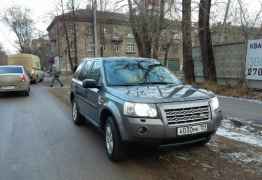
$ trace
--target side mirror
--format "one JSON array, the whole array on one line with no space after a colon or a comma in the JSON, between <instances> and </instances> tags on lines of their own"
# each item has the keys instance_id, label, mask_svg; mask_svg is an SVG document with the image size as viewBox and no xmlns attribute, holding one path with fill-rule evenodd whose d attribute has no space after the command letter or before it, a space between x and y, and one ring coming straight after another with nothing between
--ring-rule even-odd
<instances>
[{"instance_id":1,"label":"side mirror","mask_svg":"<svg viewBox=\"0 0 262 180\"><path fill-rule=\"evenodd\" d=\"M86 79L83 81L83 85L81 85L85 88L100 88L100 85L98 85L97 81L93 79Z\"/></svg>"}]
</instances>

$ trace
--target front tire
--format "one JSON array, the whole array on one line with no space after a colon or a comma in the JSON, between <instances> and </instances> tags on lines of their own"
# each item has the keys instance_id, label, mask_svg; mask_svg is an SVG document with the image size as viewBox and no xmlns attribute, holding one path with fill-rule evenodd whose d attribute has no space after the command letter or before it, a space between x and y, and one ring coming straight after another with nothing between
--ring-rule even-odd
<instances>
[{"instance_id":1,"label":"front tire","mask_svg":"<svg viewBox=\"0 0 262 180\"><path fill-rule=\"evenodd\" d=\"M72 119L74 123L74 124L79 126L83 124L84 124L84 119L80 113L79 114L78 106L75 100L73 100L72 105Z\"/></svg>"},{"instance_id":2,"label":"front tire","mask_svg":"<svg viewBox=\"0 0 262 180\"><path fill-rule=\"evenodd\" d=\"M105 145L106 151L108 158L112 161L120 161L124 159L125 155L125 150L123 142L121 140L120 134L118 130L114 120L112 117L108 117L104 130L105 136Z\"/></svg>"}]
</instances>

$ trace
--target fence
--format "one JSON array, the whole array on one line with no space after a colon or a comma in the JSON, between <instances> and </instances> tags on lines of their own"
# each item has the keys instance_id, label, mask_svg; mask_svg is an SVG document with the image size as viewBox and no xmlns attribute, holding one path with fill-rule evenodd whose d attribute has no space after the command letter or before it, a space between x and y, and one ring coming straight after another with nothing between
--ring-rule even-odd
<instances>
[{"instance_id":1,"label":"fence","mask_svg":"<svg viewBox=\"0 0 262 180\"><path fill-rule=\"evenodd\" d=\"M179 59L168 59L167 61L167 65L168 69L174 72L180 71L179 70ZM160 63L163 64L164 64L164 60L160 60Z\"/></svg>"},{"instance_id":2,"label":"fence","mask_svg":"<svg viewBox=\"0 0 262 180\"><path fill-rule=\"evenodd\" d=\"M226 84L235 85L242 81L245 81L245 76L244 75L245 71L246 51L246 47L245 43L241 42L236 42L238 43L230 43L226 44L214 45L213 47L215 59L216 69L218 81L219 84ZM198 47L194 47L193 50L193 59L195 68L195 72L196 80L199 81L203 81L203 68L201 60L200 48ZM248 80L247 82L246 80L248 87L253 88L262 89L262 81L260 81Z\"/></svg>"}]
</instances>

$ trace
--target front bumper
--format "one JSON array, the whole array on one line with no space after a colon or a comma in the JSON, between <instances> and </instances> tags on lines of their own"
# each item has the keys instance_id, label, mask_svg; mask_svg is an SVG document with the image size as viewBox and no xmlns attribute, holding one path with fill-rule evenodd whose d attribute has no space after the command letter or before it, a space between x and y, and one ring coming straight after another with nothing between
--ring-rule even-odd
<instances>
[{"instance_id":1,"label":"front bumper","mask_svg":"<svg viewBox=\"0 0 262 180\"><path fill-rule=\"evenodd\" d=\"M179 124L174 125L170 126L165 118L162 112L161 117L154 119L145 118L123 117L124 127L124 132L122 132L122 138L124 142L139 142L148 143L171 144L187 144L192 143L196 141L200 141L204 140L208 137L215 133L221 122L223 118L221 109L211 112L211 116L209 120L204 122L195 122ZM207 124L207 131L205 132L191 135L179 136L177 130L180 127L184 127L190 125L198 125L203 123ZM159 110L161 111L161 106Z\"/></svg>"}]
</instances>

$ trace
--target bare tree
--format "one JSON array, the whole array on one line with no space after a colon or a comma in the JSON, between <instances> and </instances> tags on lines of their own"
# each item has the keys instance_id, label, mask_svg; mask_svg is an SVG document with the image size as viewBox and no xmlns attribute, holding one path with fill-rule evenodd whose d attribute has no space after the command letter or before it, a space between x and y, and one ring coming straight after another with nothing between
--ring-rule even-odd
<instances>
[{"instance_id":1,"label":"bare tree","mask_svg":"<svg viewBox=\"0 0 262 180\"><path fill-rule=\"evenodd\" d=\"M191 12L191 0L183 0L182 5L182 24L183 42L183 68L185 80L189 83L195 82L194 67L192 55L192 37L191 35L192 31Z\"/></svg>"},{"instance_id":2,"label":"bare tree","mask_svg":"<svg viewBox=\"0 0 262 180\"><path fill-rule=\"evenodd\" d=\"M105 40L104 25L103 23L99 23L99 27L100 41L100 56L103 57L104 55ZM107 6L107 1L103 0L100 0L99 3L100 7L99 10L101 11L105 11Z\"/></svg>"},{"instance_id":3,"label":"bare tree","mask_svg":"<svg viewBox=\"0 0 262 180\"><path fill-rule=\"evenodd\" d=\"M237 17L240 21L241 30L245 40L246 42L250 37L255 36L260 33L258 29L258 27L260 27L262 23L262 1L259 1L260 5L260 6L257 12L253 11L252 12L253 15L251 15L246 7L246 4L241 0L237 0L238 7L236 7L236 8L238 12L239 16Z\"/></svg>"},{"instance_id":4,"label":"bare tree","mask_svg":"<svg viewBox=\"0 0 262 180\"><path fill-rule=\"evenodd\" d=\"M72 21L73 25L73 39L74 55L74 66L77 66L78 64L78 47L77 43L78 39L77 32L77 26L76 17L77 5L75 0L69 0L68 3L68 9L71 16L72 14L73 23Z\"/></svg>"},{"instance_id":5,"label":"bare tree","mask_svg":"<svg viewBox=\"0 0 262 180\"><path fill-rule=\"evenodd\" d=\"M155 1L135 0L128 0L129 18L130 25L132 29L136 42L138 49L139 56L144 57L151 57L158 58L159 49L159 45L160 35L164 27L165 19L164 21L165 15L164 13L166 1L162 0Z\"/></svg>"},{"instance_id":6,"label":"bare tree","mask_svg":"<svg viewBox=\"0 0 262 180\"><path fill-rule=\"evenodd\" d=\"M215 60L213 52L212 41L210 29L210 23L209 25L210 18L211 0L200 0L199 9L199 37L201 53L203 68L204 79L208 81L211 81L216 82L217 80L216 73Z\"/></svg>"},{"instance_id":7,"label":"bare tree","mask_svg":"<svg viewBox=\"0 0 262 180\"><path fill-rule=\"evenodd\" d=\"M68 28L67 24L66 19L64 8L64 1L62 0L60 0L61 11L62 15L62 20L63 28L65 35L67 47L68 60L69 60L71 71L73 72L75 68L75 66L73 62L73 59L71 53L71 45L70 41Z\"/></svg>"},{"instance_id":8,"label":"bare tree","mask_svg":"<svg viewBox=\"0 0 262 180\"><path fill-rule=\"evenodd\" d=\"M163 0L160 1L159 17L156 17L155 20L155 27L154 25L155 30L154 31L155 33L153 41L154 45L153 43L153 58L158 58L159 54L159 50L160 38L161 32L164 28L164 23L163 23L165 19L165 1Z\"/></svg>"},{"instance_id":9,"label":"bare tree","mask_svg":"<svg viewBox=\"0 0 262 180\"><path fill-rule=\"evenodd\" d=\"M31 53L31 43L33 35L33 21L31 18L30 9L24 9L18 6L14 6L7 9L5 13L3 18L4 20L10 27L15 34L17 38L19 47L20 47L19 51L22 53Z\"/></svg>"}]
</instances>

